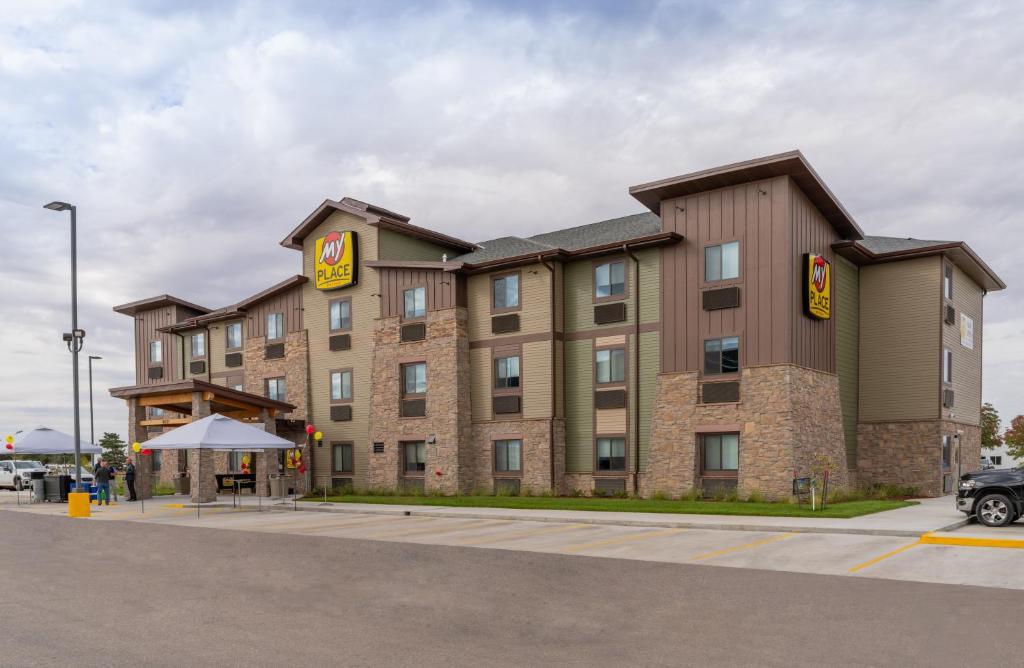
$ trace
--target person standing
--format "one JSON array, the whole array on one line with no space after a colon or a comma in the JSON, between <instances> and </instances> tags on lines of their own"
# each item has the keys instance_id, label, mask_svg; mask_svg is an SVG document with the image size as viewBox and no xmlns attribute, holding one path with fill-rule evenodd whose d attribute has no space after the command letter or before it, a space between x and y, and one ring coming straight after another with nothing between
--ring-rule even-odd
<instances>
[{"instance_id":1,"label":"person standing","mask_svg":"<svg viewBox=\"0 0 1024 668\"><path fill-rule=\"evenodd\" d=\"M104 499L106 500L106 505L110 506L110 488L111 470L104 460L100 460L99 465L94 468L94 476L97 487L97 505L103 505Z\"/></svg>"},{"instance_id":2,"label":"person standing","mask_svg":"<svg viewBox=\"0 0 1024 668\"><path fill-rule=\"evenodd\" d=\"M124 477L129 496L128 501L132 502L137 501L135 486L135 466L132 459L129 457L126 461Z\"/></svg>"}]
</instances>

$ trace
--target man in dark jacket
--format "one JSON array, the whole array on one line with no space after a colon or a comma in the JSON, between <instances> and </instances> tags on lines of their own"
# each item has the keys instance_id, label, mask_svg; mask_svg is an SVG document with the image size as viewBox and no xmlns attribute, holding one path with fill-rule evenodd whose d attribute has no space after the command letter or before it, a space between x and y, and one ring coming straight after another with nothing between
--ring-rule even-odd
<instances>
[{"instance_id":1,"label":"man in dark jacket","mask_svg":"<svg viewBox=\"0 0 1024 668\"><path fill-rule=\"evenodd\" d=\"M133 502L137 500L135 486L135 466L131 458L126 459L125 474L125 481L129 495L128 501Z\"/></svg>"},{"instance_id":2,"label":"man in dark jacket","mask_svg":"<svg viewBox=\"0 0 1024 668\"><path fill-rule=\"evenodd\" d=\"M102 505L106 500L106 505L110 506L110 490L111 470L104 460L100 460L99 464L94 469L94 477L97 488L97 505Z\"/></svg>"}]
</instances>

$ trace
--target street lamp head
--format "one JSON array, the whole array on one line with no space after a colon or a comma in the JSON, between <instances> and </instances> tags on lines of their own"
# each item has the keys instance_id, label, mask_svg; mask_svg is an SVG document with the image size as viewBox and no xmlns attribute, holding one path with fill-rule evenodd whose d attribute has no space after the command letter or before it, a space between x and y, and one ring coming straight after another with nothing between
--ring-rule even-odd
<instances>
[{"instance_id":1,"label":"street lamp head","mask_svg":"<svg viewBox=\"0 0 1024 668\"><path fill-rule=\"evenodd\" d=\"M91 360L99 360L104 359L100 356L98 356L90 355L89 358Z\"/></svg>"},{"instance_id":2,"label":"street lamp head","mask_svg":"<svg viewBox=\"0 0 1024 668\"><path fill-rule=\"evenodd\" d=\"M51 202L51 203L44 205L44 208L51 210L57 211L61 211L70 210L72 207L72 205L64 202L56 201Z\"/></svg>"}]
</instances>

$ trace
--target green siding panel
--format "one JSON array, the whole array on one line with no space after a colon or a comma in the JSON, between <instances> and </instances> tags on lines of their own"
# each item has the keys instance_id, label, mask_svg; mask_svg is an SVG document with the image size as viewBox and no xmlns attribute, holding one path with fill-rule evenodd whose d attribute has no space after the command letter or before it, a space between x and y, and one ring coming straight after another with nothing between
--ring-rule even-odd
<instances>
[{"instance_id":1,"label":"green siding panel","mask_svg":"<svg viewBox=\"0 0 1024 668\"><path fill-rule=\"evenodd\" d=\"M657 374L660 370L660 334L656 332L646 332L640 334L640 379L641 389L639 397L640 410L639 461L641 472L647 472L650 447L650 435L656 389ZM637 430L635 409L632 403L632 398L637 396L635 377L630 371L629 386L630 406L629 419L632 442L635 442ZM630 353L629 368L632 369L635 362L634 336L630 335Z\"/></svg>"},{"instance_id":2,"label":"green siding panel","mask_svg":"<svg viewBox=\"0 0 1024 668\"><path fill-rule=\"evenodd\" d=\"M461 252L412 237L397 233L384 229L379 229L379 246L378 259L387 260L432 261L441 261L443 254L447 253L450 258Z\"/></svg>"},{"instance_id":3,"label":"green siding panel","mask_svg":"<svg viewBox=\"0 0 1024 668\"><path fill-rule=\"evenodd\" d=\"M848 468L855 468L857 464L857 439L859 372L859 281L858 268L843 258L837 256L834 263L835 273L835 283L834 287L837 341L836 361Z\"/></svg>"},{"instance_id":4,"label":"green siding panel","mask_svg":"<svg viewBox=\"0 0 1024 668\"><path fill-rule=\"evenodd\" d=\"M588 259L567 264L565 268L565 328L567 332L596 330L605 327L619 327L632 324L635 315L633 306L636 293L636 264L630 259L626 258L629 275L629 294L627 298L627 321L604 326L595 325L593 314L594 308L592 275L594 262ZM640 263L641 285L640 299L641 323L658 322L660 315L660 249L645 249L634 253Z\"/></svg>"},{"instance_id":5,"label":"green siding panel","mask_svg":"<svg viewBox=\"0 0 1024 668\"><path fill-rule=\"evenodd\" d=\"M590 473L593 469L593 368L592 364L593 348L591 340L565 342L565 364L566 456L566 471L572 473Z\"/></svg>"}]
</instances>

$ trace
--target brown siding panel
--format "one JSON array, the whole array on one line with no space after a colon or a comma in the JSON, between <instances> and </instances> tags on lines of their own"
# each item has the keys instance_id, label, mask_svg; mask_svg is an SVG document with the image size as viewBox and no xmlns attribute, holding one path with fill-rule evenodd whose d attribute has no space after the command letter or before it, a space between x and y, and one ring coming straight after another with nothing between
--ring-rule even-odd
<instances>
[{"instance_id":1,"label":"brown siding panel","mask_svg":"<svg viewBox=\"0 0 1024 668\"><path fill-rule=\"evenodd\" d=\"M380 288L381 317L402 316L404 308L404 290L411 287L425 286L426 290L428 310L433 311L454 307L465 303L465 296L464 277L439 270L426 270L379 268Z\"/></svg>"},{"instance_id":2,"label":"brown siding panel","mask_svg":"<svg viewBox=\"0 0 1024 668\"><path fill-rule=\"evenodd\" d=\"M266 323L267 315L273 313L283 313L285 333L293 333L303 330L303 311L302 286L300 285L286 292L251 306L247 311L247 336L251 338L266 336Z\"/></svg>"},{"instance_id":3,"label":"brown siding panel","mask_svg":"<svg viewBox=\"0 0 1024 668\"><path fill-rule=\"evenodd\" d=\"M790 181L791 189L792 247L792 296L789 311L793 320L791 348L791 359L795 364L831 373L836 372L836 359L835 306L836 292L835 269L836 259L831 248L832 244L840 239L832 226L794 183ZM823 254L832 267L832 317L828 320L815 320L804 315L802 311L803 296L802 292L801 260L804 253Z\"/></svg>"}]
</instances>

